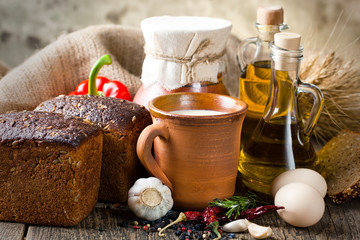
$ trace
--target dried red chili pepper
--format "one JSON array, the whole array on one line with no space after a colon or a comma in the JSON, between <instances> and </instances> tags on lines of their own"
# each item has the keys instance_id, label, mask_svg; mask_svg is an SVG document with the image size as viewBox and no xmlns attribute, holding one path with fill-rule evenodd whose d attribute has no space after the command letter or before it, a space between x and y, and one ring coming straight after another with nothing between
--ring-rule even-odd
<instances>
[{"instance_id":1,"label":"dried red chili pepper","mask_svg":"<svg viewBox=\"0 0 360 240\"><path fill-rule=\"evenodd\" d=\"M203 213L199 211L187 211L185 212L184 213L185 217L186 216L187 221L201 221L202 219L202 217Z\"/></svg>"},{"instance_id":2,"label":"dried red chili pepper","mask_svg":"<svg viewBox=\"0 0 360 240\"><path fill-rule=\"evenodd\" d=\"M224 216L224 208L219 207L215 206L216 207L209 207L205 208L205 209L202 214L202 222L206 224L207 227L210 223L211 223L220 219L218 218Z\"/></svg>"},{"instance_id":3,"label":"dried red chili pepper","mask_svg":"<svg viewBox=\"0 0 360 240\"><path fill-rule=\"evenodd\" d=\"M101 95L132 101L132 98L128 90L125 85L118 81L114 81L110 80L106 77L98 76L97 75L100 69L104 65L108 65L112 63L111 59L109 55L104 55L96 62L91 71L89 78L79 83L75 90L68 95L87 95L85 94L94 95Z\"/></svg>"},{"instance_id":4,"label":"dried red chili pepper","mask_svg":"<svg viewBox=\"0 0 360 240\"><path fill-rule=\"evenodd\" d=\"M212 207L208 207L203 211L202 218L203 224L204 222L206 224L206 228L214 232L217 236L216 240L221 238L221 235L218 229L219 227L219 217L225 216L224 208L216 206Z\"/></svg>"},{"instance_id":5,"label":"dried red chili pepper","mask_svg":"<svg viewBox=\"0 0 360 240\"><path fill-rule=\"evenodd\" d=\"M282 206L269 205L265 205L255 208L246 210L241 212L240 215L241 218L245 218L248 220L252 220L264 215L270 212L282 209L284 209L284 207Z\"/></svg>"},{"instance_id":6,"label":"dried red chili pepper","mask_svg":"<svg viewBox=\"0 0 360 240\"><path fill-rule=\"evenodd\" d=\"M235 218L233 213L230 218L225 215L220 215L218 216L218 220L223 223L226 223L235 220L239 219L243 219L252 220L264 215L270 212L275 211L280 209L284 209L284 207L282 206L268 205L266 205L262 206L245 210L239 213L237 217Z\"/></svg>"}]
</instances>

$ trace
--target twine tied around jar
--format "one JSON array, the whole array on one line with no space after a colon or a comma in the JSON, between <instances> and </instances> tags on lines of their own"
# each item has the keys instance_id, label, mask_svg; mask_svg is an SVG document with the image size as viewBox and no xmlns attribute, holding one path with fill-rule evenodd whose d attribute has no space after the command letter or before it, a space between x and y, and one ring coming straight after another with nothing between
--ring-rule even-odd
<instances>
[{"instance_id":1,"label":"twine tied around jar","mask_svg":"<svg viewBox=\"0 0 360 240\"><path fill-rule=\"evenodd\" d=\"M209 46L211 42L209 39L205 39L200 43L198 47L191 56L187 57L180 57L162 54L151 52L145 45L145 54L151 56L155 59L165 60L166 61L180 63L185 65L186 67L186 77L185 79L181 79L180 84L185 85L191 83L193 83L196 78L196 75L194 70L195 66L199 64L200 63L205 63L209 64L210 62L214 62L224 56L225 52L225 50L219 53L215 54L211 54L201 57L199 56L201 52Z\"/></svg>"}]
</instances>

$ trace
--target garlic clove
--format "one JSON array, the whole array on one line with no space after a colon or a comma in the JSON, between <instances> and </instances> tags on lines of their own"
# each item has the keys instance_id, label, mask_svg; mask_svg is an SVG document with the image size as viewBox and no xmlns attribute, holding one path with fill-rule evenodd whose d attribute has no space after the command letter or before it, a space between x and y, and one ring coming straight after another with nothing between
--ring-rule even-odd
<instances>
[{"instance_id":1,"label":"garlic clove","mask_svg":"<svg viewBox=\"0 0 360 240\"><path fill-rule=\"evenodd\" d=\"M221 227L222 230L228 232L242 232L247 230L250 223L247 219L240 219L238 220L237 220L230 222L226 224Z\"/></svg>"},{"instance_id":2,"label":"garlic clove","mask_svg":"<svg viewBox=\"0 0 360 240\"><path fill-rule=\"evenodd\" d=\"M269 227L261 226L254 223L250 223L248 226L248 230L252 237L256 238L257 239L264 239L270 237L270 236L272 233L272 229Z\"/></svg>"}]
</instances>

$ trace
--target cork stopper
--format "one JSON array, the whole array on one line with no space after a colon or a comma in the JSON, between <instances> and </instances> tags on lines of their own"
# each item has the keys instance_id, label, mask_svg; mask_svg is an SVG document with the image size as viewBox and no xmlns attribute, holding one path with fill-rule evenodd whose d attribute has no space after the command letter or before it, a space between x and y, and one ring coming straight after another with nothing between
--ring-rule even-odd
<instances>
[{"instance_id":1,"label":"cork stopper","mask_svg":"<svg viewBox=\"0 0 360 240\"><path fill-rule=\"evenodd\" d=\"M261 24L262 25L279 25L283 23L283 17L284 13L283 12L283 8L280 6L262 6L264 7L259 7L257 10L257 23Z\"/></svg>"},{"instance_id":2,"label":"cork stopper","mask_svg":"<svg viewBox=\"0 0 360 240\"><path fill-rule=\"evenodd\" d=\"M286 49L289 50L299 50L300 46L301 35L296 33L288 32L283 32L279 33L276 33L274 36L274 45L280 48Z\"/></svg>"},{"instance_id":3,"label":"cork stopper","mask_svg":"<svg viewBox=\"0 0 360 240\"><path fill-rule=\"evenodd\" d=\"M274 36L274 45L279 48L288 50L297 51L301 51L300 46L301 35L296 33L286 32L282 32L280 33L276 33ZM276 70L287 71L296 71L298 67L299 60L293 55L296 53L292 53L288 52L289 56L293 56L291 57L282 58L284 57L278 57L275 61L275 68Z\"/></svg>"}]
</instances>

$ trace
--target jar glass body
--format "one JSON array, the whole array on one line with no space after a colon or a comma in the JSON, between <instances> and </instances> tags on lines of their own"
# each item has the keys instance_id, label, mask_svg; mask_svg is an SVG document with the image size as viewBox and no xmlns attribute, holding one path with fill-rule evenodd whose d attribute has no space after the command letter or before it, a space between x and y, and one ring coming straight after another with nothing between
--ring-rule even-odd
<instances>
[{"instance_id":1,"label":"jar glass body","mask_svg":"<svg viewBox=\"0 0 360 240\"><path fill-rule=\"evenodd\" d=\"M221 72L217 76L218 82L214 83L213 82L205 81L197 83L191 83L179 88L169 91L167 90L159 84L156 83L146 88L142 85L137 92L135 96L133 101L148 108L148 102L154 98L159 96L177 92L195 92L210 93L214 93L226 95L230 95L229 94L223 82Z\"/></svg>"},{"instance_id":2,"label":"jar glass body","mask_svg":"<svg viewBox=\"0 0 360 240\"><path fill-rule=\"evenodd\" d=\"M247 140L248 140L255 129L264 111L265 105L269 95L271 72L270 45L274 39L274 34L288 28L287 25L264 25L256 24L256 28L258 29L258 36L255 38L250 38L243 41L239 47L238 54L238 59L240 68L239 89L239 98L248 104L248 111L243 124L243 128L241 140L241 147L243 147Z\"/></svg>"},{"instance_id":3,"label":"jar glass body","mask_svg":"<svg viewBox=\"0 0 360 240\"><path fill-rule=\"evenodd\" d=\"M271 59L271 80L269 98L265 106L264 112L253 133L250 138L244 145L240 153L239 170L242 176L242 180L244 184L255 191L270 194L270 187L274 178L285 171L301 167L308 168L312 168L316 160L316 153L310 141L313 129L322 110L323 102L323 97L321 91L314 85L301 82L298 76L298 72L302 55L302 51L289 51L272 47ZM301 93L308 93L312 95L314 99L314 105L305 125L299 112L298 101L298 95Z\"/></svg>"}]
</instances>

